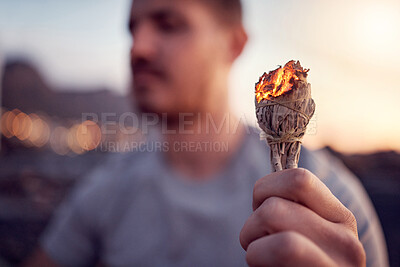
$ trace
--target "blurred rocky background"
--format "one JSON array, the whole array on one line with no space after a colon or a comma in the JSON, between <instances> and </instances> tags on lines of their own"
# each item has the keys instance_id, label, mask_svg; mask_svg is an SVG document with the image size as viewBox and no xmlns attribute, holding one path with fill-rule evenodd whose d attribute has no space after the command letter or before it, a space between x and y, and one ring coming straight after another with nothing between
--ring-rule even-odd
<instances>
[{"instance_id":1,"label":"blurred rocky background","mask_svg":"<svg viewBox=\"0 0 400 267\"><path fill-rule=\"evenodd\" d=\"M129 113L130 107L126 96L118 95L105 88L51 88L32 62L20 59L12 59L5 62L0 89L1 110L0 121L1 125L0 174L0 266L17 265L28 255L37 243L40 235L45 228L55 209L76 182L104 160L110 152L123 151L122 144L132 141L140 141L140 131L132 131L132 123L126 122L132 134L122 134L119 128L117 119L124 113ZM86 112L88 117L82 117Z\"/></svg>"},{"instance_id":2,"label":"blurred rocky background","mask_svg":"<svg viewBox=\"0 0 400 267\"><path fill-rule=\"evenodd\" d=\"M101 130L103 121L99 119L102 114L110 114L108 121L111 126L118 124L112 121L125 112L129 112L130 108L126 96L117 95L104 88L89 91L84 88L51 88L32 63L20 59L6 61L2 82L1 117L0 184L0 266L13 266L25 259L36 245L39 237L49 221L55 209L77 181L81 179L92 169L103 162L109 153L120 149L106 145L111 141L115 144L121 144L142 138L137 134L123 135L114 127L114 132L107 135ZM388 247L391 266L400 266L400 192L400 154L393 151L379 152L371 154L359 154L353 155L343 154L328 147L326 149L343 161L346 166L357 175L371 197L383 226ZM81 113L90 113L92 120L83 118Z\"/></svg>"}]
</instances>

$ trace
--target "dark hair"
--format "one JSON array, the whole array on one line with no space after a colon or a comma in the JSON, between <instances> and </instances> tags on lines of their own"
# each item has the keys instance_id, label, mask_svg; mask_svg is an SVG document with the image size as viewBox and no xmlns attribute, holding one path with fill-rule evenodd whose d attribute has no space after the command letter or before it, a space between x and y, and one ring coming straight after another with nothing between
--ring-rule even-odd
<instances>
[{"instance_id":1,"label":"dark hair","mask_svg":"<svg viewBox=\"0 0 400 267\"><path fill-rule=\"evenodd\" d=\"M202 2L209 6L214 11L215 11L217 18L218 18L224 23L228 25L242 24L242 5L240 0L196 0Z\"/></svg>"}]
</instances>

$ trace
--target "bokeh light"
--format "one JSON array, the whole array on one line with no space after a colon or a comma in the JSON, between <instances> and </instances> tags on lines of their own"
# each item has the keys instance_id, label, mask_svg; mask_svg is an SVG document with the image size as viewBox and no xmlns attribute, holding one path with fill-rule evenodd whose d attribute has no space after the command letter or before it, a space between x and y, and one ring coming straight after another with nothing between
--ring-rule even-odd
<instances>
[{"instance_id":1,"label":"bokeh light","mask_svg":"<svg viewBox=\"0 0 400 267\"><path fill-rule=\"evenodd\" d=\"M29 115L31 119L32 123L32 130L29 139L30 142L37 147L42 147L49 141L50 135L50 129L47 123L36 114L34 113Z\"/></svg>"},{"instance_id":2,"label":"bokeh light","mask_svg":"<svg viewBox=\"0 0 400 267\"><path fill-rule=\"evenodd\" d=\"M13 130L14 121L16 117L20 112L20 110L16 109L15 109L8 113L7 117L6 115L5 124L5 128L11 135L11 137L14 136L14 128Z\"/></svg>"},{"instance_id":3,"label":"bokeh light","mask_svg":"<svg viewBox=\"0 0 400 267\"><path fill-rule=\"evenodd\" d=\"M23 141L27 139L30 135L32 131L32 122L29 116L23 112L20 112L14 119L12 125L13 134L20 140Z\"/></svg>"},{"instance_id":4,"label":"bokeh light","mask_svg":"<svg viewBox=\"0 0 400 267\"><path fill-rule=\"evenodd\" d=\"M81 146L78 141L77 134L80 124L76 124L69 128L67 135L67 143L70 150L76 154L83 154L85 151Z\"/></svg>"},{"instance_id":5,"label":"bokeh light","mask_svg":"<svg viewBox=\"0 0 400 267\"><path fill-rule=\"evenodd\" d=\"M89 151L94 149L99 145L101 140L102 140L102 136L100 128L95 122L87 120L78 126L76 130L76 138L77 142L82 149Z\"/></svg>"},{"instance_id":6,"label":"bokeh light","mask_svg":"<svg viewBox=\"0 0 400 267\"><path fill-rule=\"evenodd\" d=\"M13 112L7 111L2 114L0 124L1 122L1 132L5 137L10 138L14 135L12 133L8 128L8 126L7 126L9 122L7 121L12 120L14 119L12 118L16 116L12 113Z\"/></svg>"},{"instance_id":7,"label":"bokeh light","mask_svg":"<svg viewBox=\"0 0 400 267\"><path fill-rule=\"evenodd\" d=\"M58 126L53 130L51 135L50 138L50 145L53 151L58 154L61 155L67 155L70 150L68 143L68 129L62 126Z\"/></svg>"}]
</instances>

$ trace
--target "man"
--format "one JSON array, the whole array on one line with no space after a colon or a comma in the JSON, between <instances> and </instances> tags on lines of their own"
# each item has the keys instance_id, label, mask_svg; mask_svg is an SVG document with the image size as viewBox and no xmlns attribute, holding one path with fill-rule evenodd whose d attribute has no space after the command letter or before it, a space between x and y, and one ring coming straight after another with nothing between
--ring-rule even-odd
<instances>
[{"instance_id":1,"label":"man","mask_svg":"<svg viewBox=\"0 0 400 267\"><path fill-rule=\"evenodd\" d=\"M256 134L239 123L229 110L227 81L232 64L241 53L248 39L241 21L241 8L239 0L134 0L129 25L133 40L131 55L134 87L133 100L141 113L167 114L167 129L162 130L162 141L166 144L161 151L125 154L116 156L89 177L62 206L41 242L42 248L32 259L31 266L38 265L88 266L98 262L112 266L245 266L246 262L252 266L387 266L385 248L379 223L370 202L358 182L333 159L328 160L303 149L300 165L308 169L287 170L270 174L268 153ZM187 143L203 144L210 141L225 144L230 149L218 151L211 149L191 150ZM214 125L224 125L224 130L209 126Z\"/></svg>"}]
</instances>

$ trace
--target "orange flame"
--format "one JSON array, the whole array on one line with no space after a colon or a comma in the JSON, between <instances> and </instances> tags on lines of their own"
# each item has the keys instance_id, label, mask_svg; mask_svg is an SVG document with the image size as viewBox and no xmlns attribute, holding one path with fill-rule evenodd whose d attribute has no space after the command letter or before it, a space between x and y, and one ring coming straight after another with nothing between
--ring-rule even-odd
<instances>
[{"instance_id":1,"label":"orange flame","mask_svg":"<svg viewBox=\"0 0 400 267\"><path fill-rule=\"evenodd\" d=\"M302 74L306 77L309 70L303 69L298 61L296 62L292 60L287 63L284 67L280 67L275 70L268 73L264 73L260 78L256 86L255 95L256 93L256 99L258 103L263 100L267 100L272 98L277 97L291 90L292 90L295 80L300 80L298 75Z\"/></svg>"}]
</instances>

